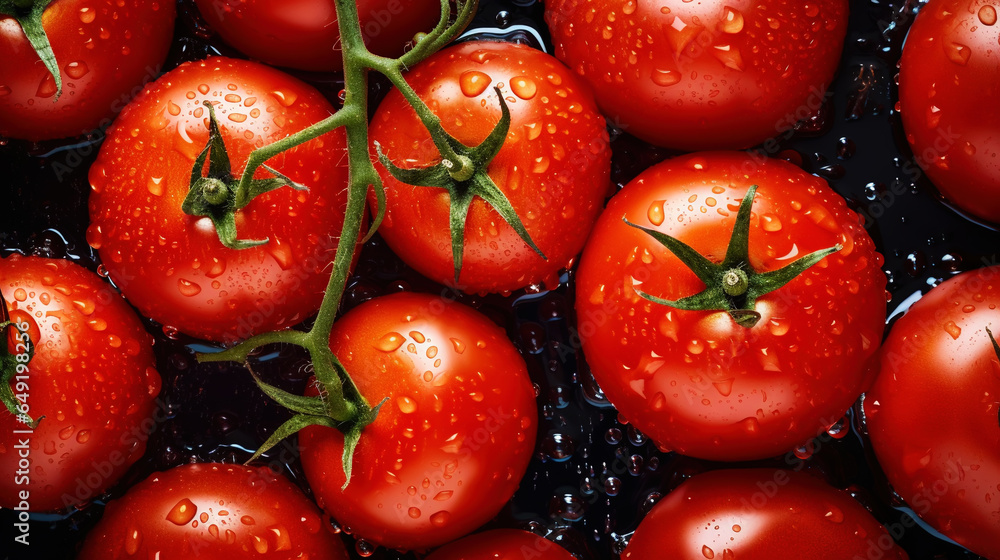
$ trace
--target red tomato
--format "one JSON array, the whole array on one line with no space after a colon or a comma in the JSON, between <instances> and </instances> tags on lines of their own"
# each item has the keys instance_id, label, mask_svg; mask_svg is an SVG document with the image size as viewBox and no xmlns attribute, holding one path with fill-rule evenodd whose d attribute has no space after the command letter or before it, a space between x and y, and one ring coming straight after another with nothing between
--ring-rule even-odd
<instances>
[{"instance_id":1,"label":"red tomato","mask_svg":"<svg viewBox=\"0 0 1000 560\"><path fill-rule=\"evenodd\" d=\"M313 71L329 71L343 69L339 30L334 0L196 0L199 10L212 28L220 34L225 41L250 57L270 64ZM430 31L440 19L441 3L434 0L358 0L356 3L362 32L366 45L376 54L387 56L398 56L416 33Z\"/></svg>"},{"instance_id":2,"label":"red tomato","mask_svg":"<svg viewBox=\"0 0 1000 560\"><path fill-rule=\"evenodd\" d=\"M541 259L483 199L473 199L465 229L463 267L458 286L469 293L509 291L544 281L552 282L557 271L565 266L579 253L609 189L610 153L605 123L598 112L588 87L555 59L539 51L517 44L470 42L451 47L424 61L407 75L408 82L442 120L443 128L469 147L480 144L500 120L501 109L494 86L501 89L511 112L510 128L503 146L486 171L509 200L531 238L549 260ZM385 220L379 231L396 254L419 272L440 283L454 286L454 265L449 226L449 197L444 190L403 184L382 170L388 205ZM400 167L425 167L441 159L427 132L399 92L394 90L381 104L371 124L371 139L380 143L386 156Z\"/></svg>"},{"instance_id":3,"label":"red tomato","mask_svg":"<svg viewBox=\"0 0 1000 560\"><path fill-rule=\"evenodd\" d=\"M153 428L154 400L160 391L160 377L156 370L151 338L138 318L111 285L93 273L68 261L14 255L0 260L0 287L12 321L26 324L35 353L27 365L27 372L12 378L10 386L27 406L27 414L36 419L45 416L33 431L0 406L0 469L9 475L0 477L0 506L10 509L25 501L31 511L53 511L93 500L114 484L143 453Z\"/></svg>"},{"instance_id":4,"label":"red tomato","mask_svg":"<svg viewBox=\"0 0 1000 560\"><path fill-rule=\"evenodd\" d=\"M300 432L301 459L307 478L320 506L359 537L376 544L399 549L423 549L440 545L473 531L497 514L519 485L533 451L537 425L534 392L524 362L503 331L474 310L446 300L422 294L401 293L372 300L352 310L334 325L330 346L352 376L362 394L373 404L387 398L374 423L365 428L354 455L352 480L345 490L341 459L344 438L338 430L313 426Z\"/></svg>"},{"instance_id":5,"label":"red tomato","mask_svg":"<svg viewBox=\"0 0 1000 560\"><path fill-rule=\"evenodd\" d=\"M698 2L687 0L644 1L580 0L546 0L545 18L552 35L556 55L593 87L599 104L615 125L644 140L662 146L686 150L748 147L784 132L820 108L839 61L848 21L848 0L814 0L804 4L782 0L742 0Z\"/></svg>"},{"instance_id":6,"label":"red tomato","mask_svg":"<svg viewBox=\"0 0 1000 560\"><path fill-rule=\"evenodd\" d=\"M427 556L427 560L571 560L576 558L557 544L527 531L512 529L496 529L472 535L451 543L434 551L431 555Z\"/></svg>"},{"instance_id":7,"label":"red tomato","mask_svg":"<svg viewBox=\"0 0 1000 560\"><path fill-rule=\"evenodd\" d=\"M667 550L673 560L721 559L726 560L773 560L777 558L801 557L816 560L842 560L854 558L908 559L907 554L897 546L888 532L864 507L845 492L838 491L806 473L767 469L713 471L698 475L686 481L661 500L639 525L622 556L623 560L658 558Z\"/></svg>"},{"instance_id":8,"label":"red tomato","mask_svg":"<svg viewBox=\"0 0 1000 560\"><path fill-rule=\"evenodd\" d=\"M43 15L43 25L58 63L63 86L62 95L56 100L56 82L30 45L18 23L10 15L0 14L0 118L0 135L36 141L84 134L101 129L141 90L142 85L158 77L172 40L176 5L171 1L56 0L47 7Z\"/></svg>"},{"instance_id":9,"label":"red tomato","mask_svg":"<svg viewBox=\"0 0 1000 560\"><path fill-rule=\"evenodd\" d=\"M907 139L914 153L915 160L945 197L965 211L995 223L1000 223L1000 157L996 133L1000 115L1000 26L996 25L998 5L986 0L934 0L921 8L907 37L900 62L899 83L900 108Z\"/></svg>"},{"instance_id":10,"label":"red tomato","mask_svg":"<svg viewBox=\"0 0 1000 560\"><path fill-rule=\"evenodd\" d=\"M348 556L342 542L328 530L316 507L294 485L265 467L255 468L237 465L209 464L186 464L152 476L129 490L125 496L109 503L101 521L88 535L78 560L114 560L130 558L154 558L161 560L208 558L215 560L234 560L248 558L272 559L347 560Z\"/></svg>"},{"instance_id":11,"label":"red tomato","mask_svg":"<svg viewBox=\"0 0 1000 560\"><path fill-rule=\"evenodd\" d=\"M886 278L880 267L882 260L856 214L821 180L784 161L763 159L744 153L710 152L670 159L642 173L611 200L591 235L578 271L576 303L579 336L594 376L611 401L630 422L664 448L711 460L747 460L780 454L802 444L839 420L868 384L884 327ZM800 256L841 244L841 248L779 289L756 299L755 309L762 317L752 328L740 327L726 311L683 311L646 301L636 291L672 300L700 293L706 285L651 235L624 223L623 219L675 237L711 261L720 262L726 254L738 206L751 185L759 185L750 224L748 266L757 271L777 270Z\"/></svg>"},{"instance_id":12,"label":"red tomato","mask_svg":"<svg viewBox=\"0 0 1000 560\"><path fill-rule=\"evenodd\" d=\"M1000 559L1000 422L998 418L1000 387L1000 363L985 328L1000 336L1000 323L996 309L1000 302L1000 267L995 266L959 275L933 289L907 310L906 314L895 323L881 350L881 371L864 401L866 423L876 456L896 492L929 524L977 554Z\"/></svg>"},{"instance_id":13,"label":"red tomato","mask_svg":"<svg viewBox=\"0 0 1000 560\"><path fill-rule=\"evenodd\" d=\"M317 310L329 277L346 206L346 154L343 130L293 148L267 162L276 170L309 187L305 192L282 187L258 197L236 214L237 233L241 239L270 239L265 245L234 251L223 246L209 218L185 215L180 206L188 192L192 168L208 137L208 113L202 101L212 100L235 174L241 173L250 152L257 147L277 141L330 115L334 109L316 90L282 72L254 63L215 57L201 62L184 64L161 78L125 109L116 122L91 170L90 225L86 235L126 298L145 315L172 329L210 340L227 341L296 324ZM257 178L271 176L262 167Z\"/></svg>"}]
</instances>

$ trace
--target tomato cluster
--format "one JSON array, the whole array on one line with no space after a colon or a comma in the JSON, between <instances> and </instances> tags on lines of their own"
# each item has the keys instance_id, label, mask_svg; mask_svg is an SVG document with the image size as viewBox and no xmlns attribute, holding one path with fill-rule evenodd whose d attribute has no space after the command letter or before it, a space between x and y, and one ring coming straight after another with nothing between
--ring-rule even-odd
<instances>
[{"instance_id":1,"label":"tomato cluster","mask_svg":"<svg viewBox=\"0 0 1000 560\"><path fill-rule=\"evenodd\" d=\"M750 2L483 1L463 40L404 70L408 90L374 79L365 92L343 67L332 1L0 2L0 156L10 208L0 219L0 375L1 530L13 557L156 558L553 558L773 558L791 554L820 558L1000 558L1000 404L997 293L995 188L996 8L989 0ZM355 2L360 37L376 54L395 56L419 47L439 15L436 1ZM254 152L342 120L349 124L255 161ZM366 205L351 182L364 163L374 165ZM231 366L216 361L248 338L260 343ZM33 54L42 25L55 58ZM337 313L318 350L308 337ZM367 118L369 136L358 151L355 123ZM360 221L362 232L341 240L342 227ZM378 232L360 242L369 222Z\"/></svg>"}]
</instances>

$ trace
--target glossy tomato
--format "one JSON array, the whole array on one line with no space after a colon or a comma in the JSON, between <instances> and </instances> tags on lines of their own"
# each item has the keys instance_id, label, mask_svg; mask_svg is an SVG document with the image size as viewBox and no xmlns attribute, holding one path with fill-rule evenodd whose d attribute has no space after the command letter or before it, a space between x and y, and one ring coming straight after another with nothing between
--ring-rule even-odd
<instances>
[{"instance_id":1,"label":"glossy tomato","mask_svg":"<svg viewBox=\"0 0 1000 560\"><path fill-rule=\"evenodd\" d=\"M89 174L92 191L89 203L91 221L86 237L128 300L147 316L172 329L209 340L228 341L295 324L317 310L329 278L346 205L346 155L343 131L337 131L288 150L267 162L273 169L308 187L308 191L282 187L257 197L236 214L236 229L240 239L269 239L266 244L236 251L223 246L209 217L188 216L182 210L196 159L210 136L205 101L212 101L234 173L240 174L251 151L301 130L333 113L333 107L313 88L274 69L254 63L215 57L202 62L184 64L161 78L125 109L117 120ZM256 177L271 176L262 167Z\"/></svg>"},{"instance_id":2,"label":"glossy tomato","mask_svg":"<svg viewBox=\"0 0 1000 560\"><path fill-rule=\"evenodd\" d=\"M8 476L0 477L0 506L12 508L25 501L31 511L54 511L87 502L104 493L142 456L154 427L154 400L160 391L160 377L156 370L151 336L145 331L139 319L110 284L88 270L67 261L15 255L0 260L0 287L12 322L25 324L35 351L25 370L11 378L10 386L26 406L26 413L36 420L45 416L32 431L4 408L0 408L0 467Z\"/></svg>"},{"instance_id":3,"label":"glossy tomato","mask_svg":"<svg viewBox=\"0 0 1000 560\"><path fill-rule=\"evenodd\" d=\"M215 560L233 560L247 558L274 559L347 560L348 556L342 542L330 532L316 507L290 482L266 468L216 464L186 464L152 476L134 487L124 497L110 502L101 521L88 535L78 560L113 560L138 557L165 560L203 558Z\"/></svg>"},{"instance_id":4,"label":"glossy tomato","mask_svg":"<svg viewBox=\"0 0 1000 560\"><path fill-rule=\"evenodd\" d=\"M838 421L869 383L875 354L884 330L886 277L880 269L882 260L856 214L821 180L784 161L763 159L746 153L710 152L675 158L648 169L612 198L586 246L577 275L576 302L578 329L589 366L610 400L631 423L665 449L712 460L743 460L767 457L794 449ZM747 269L773 271L804 255L840 244L840 249L777 290L757 298L754 308L761 318L750 328L739 325L727 312L682 310L647 301L638 292L673 300L694 295L707 286L652 236L623 222L622 218L682 240L713 263L724 260L739 204L751 185L759 185L751 214Z\"/></svg>"},{"instance_id":5,"label":"glossy tomato","mask_svg":"<svg viewBox=\"0 0 1000 560\"><path fill-rule=\"evenodd\" d=\"M220 34L225 41L250 57L275 65L314 71L340 70L342 66L339 31L334 0L196 0L199 10L210 26ZM376 54L387 56L398 56L416 33L430 31L439 20L441 4L435 0L358 0L356 4L362 32L366 45Z\"/></svg>"},{"instance_id":6,"label":"glossy tomato","mask_svg":"<svg viewBox=\"0 0 1000 560\"><path fill-rule=\"evenodd\" d=\"M495 529L466 537L438 549L428 556L427 560L572 560L576 558L556 543L529 532L515 529Z\"/></svg>"},{"instance_id":7,"label":"glossy tomato","mask_svg":"<svg viewBox=\"0 0 1000 560\"><path fill-rule=\"evenodd\" d=\"M355 535L376 544L399 549L423 549L440 545L473 531L496 515L518 487L532 454L537 428L537 415L533 389L523 360L501 329L474 310L440 298L408 292L374 299L350 311L334 325L330 346L350 373L362 394L374 405L386 398L375 422L364 429L353 459L353 475L347 489L341 463L344 435L331 428L311 427L301 431L299 441L305 474L320 505Z\"/></svg>"},{"instance_id":8,"label":"glossy tomato","mask_svg":"<svg viewBox=\"0 0 1000 560\"><path fill-rule=\"evenodd\" d=\"M470 147L482 143L500 119L501 107L493 87L499 87L512 115L509 131L501 149L486 171L510 202L530 236L548 260L535 253L484 199L473 199L465 227L463 265L458 286L469 293L509 291L554 278L579 252L609 190L610 152L604 119L600 116L588 87L556 60L542 52L517 44L469 42L445 50L419 64L407 76L407 80L441 120L445 130ZM385 221L379 230L393 251L419 272L440 283L454 285L454 266L449 226L449 196L444 190L403 184L383 171L388 206ZM371 140L380 143L387 157L400 167L425 167L441 159L427 132L401 94L394 90L381 104L371 124Z\"/></svg>"},{"instance_id":9,"label":"glossy tomato","mask_svg":"<svg viewBox=\"0 0 1000 560\"><path fill-rule=\"evenodd\" d=\"M906 137L914 153L915 160L945 197L966 212L994 223L1000 223L1000 145L997 140L997 123L1000 119L1000 25L996 25L998 5L986 0L934 0L921 9L907 37L900 62L899 83L899 101Z\"/></svg>"},{"instance_id":10,"label":"glossy tomato","mask_svg":"<svg viewBox=\"0 0 1000 560\"><path fill-rule=\"evenodd\" d=\"M980 555L1000 559L1000 419L1000 363L986 329L990 328L994 335L1000 334L1000 267L994 266L961 274L936 287L909 308L894 325L881 351L881 371L864 400L865 419L874 451L892 486L917 514L941 532Z\"/></svg>"},{"instance_id":11,"label":"glossy tomato","mask_svg":"<svg viewBox=\"0 0 1000 560\"><path fill-rule=\"evenodd\" d=\"M824 560L871 558L904 560L908 557L882 525L859 503L846 493L835 489L807 473L767 469L712 471L692 477L661 500L639 525L622 556L622 560L643 560L661 557L664 551L670 551L670 558L678 560L767 560L796 557Z\"/></svg>"},{"instance_id":12,"label":"glossy tomato","mask_svg":"<svg viewBox=\"0 0 1000 560\"><path fill-rule=\"evenodd\" d=\"M556 55L593 87L599 104L615 125L644 140L662 146L686 150L749 147L788 130L820 109L839 61L848 21L848 0L816 0L805 3L784 0L692 2L688 0L647 1L643 0L616 1L546 0L545 18L552 35Z\"/></svg>"},{"instance_id":13,"label":"glossy tomato","mask_svg":"<svg viewBox=\"0 0 1000 560\"><path fill-rule=\"evenodd\" d=\"M43 15L43 26L59 66L63 87L62 95L56 99L57 83L32 48L18 23L9 15L0 13L0 116L0 135L37 141L96 132L106 127L114 116L141 90L143 85L159 76L173 36L175 5L173 1L114 0L57 0L48 5Z\"/></svg>"}]
</instances>

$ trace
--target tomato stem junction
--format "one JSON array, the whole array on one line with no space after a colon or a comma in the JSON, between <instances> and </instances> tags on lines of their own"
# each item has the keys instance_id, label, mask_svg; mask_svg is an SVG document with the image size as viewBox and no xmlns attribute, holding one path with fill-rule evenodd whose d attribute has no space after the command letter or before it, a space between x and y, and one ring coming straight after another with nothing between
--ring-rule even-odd
<instances>
[{"instance_id":1,"label":"tomato stem junction","mask_svg":"<svg viewBox=\"0 0 1000 560\"><path fill-rule=\"evenodd\" d=\"M0 0L0 14L6 14L12 16L21 27L29 43L54 79L56 90L53 101L57 102L62 92L62 81L58 63L42 23L42 17L45 9L53 0Z\"/></svg>"}]
</instances>

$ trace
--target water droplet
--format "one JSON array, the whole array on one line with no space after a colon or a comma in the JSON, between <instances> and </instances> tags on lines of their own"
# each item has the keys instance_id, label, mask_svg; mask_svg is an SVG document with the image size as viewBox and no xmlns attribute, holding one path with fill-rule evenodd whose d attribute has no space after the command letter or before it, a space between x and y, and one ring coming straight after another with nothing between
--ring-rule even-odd
<instances>
[{"instance_id":1,"label":"water droplet","mask_svg":"<svg viewBox=\"0 0 1000 560\"><path fill-rule=\"evenodd\" d=\"M745 66L741 53L738 48L730 45L715 45L711 51L714 56L728 68L738 71L743 71Z\"/></svg>"},{"instance_id":2,"label":"water droplet","mask_svg":"<svg viewBox=\"0 0 1000 560\"><path fill-rule=\"evenodd\" d=\"M83 315L91 315L95 311L96 307L94 302L90 300L86 299L72 301L74 305Z\"/></svg>"},{"instance_id":3,"label":"water droplet","mask_svg":"<svg viewBox=\"0 0 1000 560\"><path fill-rule=\"evenodd\" d=\"M79 444L84 444L88 442L90 437L90 430L81 430L77 433L76 440Z\"/></svg>"},{"instance_id":4,"label":"water droplet","mask_svg":"<svg viewBox=\"0 0 1000 560\"><path fill-rule=\"evenodd\" d=\"M164 191L163 184L162 186L163 177L153 177L151 176L147 183L147 189L152 195L157 196L162 196Z\"/></svg>"},{"instance_id":5,"label":"water droplet","mask_svg":"<svg viewBox=\"0 0 1000 560\"><path fill-rule=\"evenodd\" d=\"M664 200L656 200L651 203L647 211L647 217L653 226L660 226L664 221L664 212L663 208Z\"/></svg>"},{"instance_id":6,"label":"water droplet","mask_svg":"<svg viewBox=\"0 0 1000 560\"><path fill-rule=\"evenodd\" d=\"M410 507L407 512L410 518L416 519L420 517L422 513L420 509L416 507Z\"/></svg>"},{"instance_id":7,"label":"water droplet","mask_svg":"<svg viewBox=\"0 0 1000 560\"><path fill-rule=\"evenodd\" d=\"M491 77L483 72L475 71L466 71L460 76L459 81L461 91L468 97L475 97L483 93L491 85L492 81Z\"/></svg>"},{"instance_id":8,"label":"water droplet","mask_svg":"<svg viewBox=\"0 0 1000 560\"><path fill-rule=\"evenodd\" d=\"M824 515L825 519L834 523L842 523L844 519L844 515L842 511L838 508L834 506L830 506L828 512Z\"/></svg>"},{"instance_id":9,"label":"water droplet","mask_svg":"<svg viewBox=\"0 0 1000 560\"><path fill-rule=\"evenodd\" d=\"M453 491L449 490L444 490L446 491L441 491L436 494L433 499L436 501L446 501L450 499L453 495Z\"/></svg>"},{"instance_id":10,"label":"water droplet","mask_svg":"<svg viewBox=\"0 0 1000 560\"><path fill-rule=\"evenodd\" d=\"M978 13L979 20L985 25L991 26L997 23L997 11L993 6L987 5L982 7L981 7Z\"/></svg>"},{"instance_id":11,"label":"water droplet","mask_svg":"<svg viewBox=\"0 0 1000 560\"><path fill-rule=\"evenodd\" d=\"M405 341L405 337L399 333L395 332L389 332L381 337L375 344L375 348L376 348L384 352L393 352L400 348Z\"/></svg>"},{"instance_id":12,"label":"water droplet","mask_svg":"<svg viewBox=\"0 0 1000 560\"><path fill-rule=\"evenodd\" d=\"M167 111L170 115L175 116L179 116L181 112L181 108L177 105L171 101L168 101L167 106Z\"/></svg>"},{"instance_id":13,"label":"water droplet","mask_svg":"<svg viewBox=\"0 0 1000 560\"><path fill-rule=\"evenodd\" d=\"M652 81L657 85L665 87L675 85L681 81L681 77L679 72L674 70L657 68L652 71L651 76Z\"/></svg>"},{"instance_id":14,"label":"water droplet","mask_svg":"<svg viewBox=\"0 0 1000 560\"><path fill-rule=\"evenodd\" d=\"M401 412L405 414L409 414L415 412L417 409L417 402L410 397L406 396L399 396L396 401L398 407Z\"/></svg>"},{"instance_id":15,"label":"water droplet","mask_svg":"<svg viewBox=\"0 0 1000 560\"><path fill-rule=\"evenodd\" d=\"M548 157L544 156L539 156L534 159L534 164L532 170L534 173L539 174L544 173L548 169L550 161Z\"/></svg>"},{"instance_id":16,"label":"water droplet","mask_svg":"<svg viewBox=\"0 0 1000 560\"><path fill-rule=\"evenodd\" d=\"M86 75L89 71L88 65L83 61L74 61L76 62L71 62L64 67L64 70L69 77L73 79L79 79Z\"/></svg>"},{"instance_id":17,"label":"water droplet","mask_svg":"<svg viewBox=\"0 0 1000 560\"><path fill-rule=\"evenodd\" d=\"M702 553L705 558L709 559L713 559L715 556L714 552L709 546L705 545L702 548Z\"/></svg>"},{"instance_id":18,"label":"water droplet","mask_svg":"<svg viewBox=\"0 0 1000 560\"><path fill-rule=\"evenodd\" d=\"M54 78L51 73L46 72L38 87L36 94L37 97L45 98L52 97L57 92L57 87Z\"/></svg>"},{"instance_id":19,"label":"water droplet","mask_svg":"<svg viewBox=\"0 0 1000 560\"><path fill-rule=\"evenodd\" d=\"M297 94L291 91L287 92L278 90L270 92L284 107L289 107L295 103L297 99Z\"/></svg>"},{"instance_id":20,"label":"water droplet","mask_svg":"<svg viewBox=\"0 0 1000 560\"><path fill-rule=\"evenodd\" d=\"M167 515L166 519L171 522L177 525L185 525L193 519L197 513L197 507L191 500L184 498L175 505Z\"/></svg>"},{"instance_id":21,"label":"water droplet","mask_svg":"<svg viewBox=\"0 0 1000 560\"><path fill-rule=\"evenodd\" d=\"M782 223L779 217L775 215L770 214L766 214L761 217L762 223L762 229L768 232L776 232L782 230Z\"/></svg>"},{"instance_id":22,"label":"water droplet","mask_svg":"<svg viewBox=\"0 0 1000 560\"><path fill-rule=\"evenodd\" d=\"M457 354L463 354L465 350L465 343L460 340L456 338L451 338L450 340L453 346L454 350Z\"/></svg>"},{"instance_id":23,"label":"water droplet","mask_svg":"<svg viewBox=\"0 0 1000 560\"><path fill-rule=\"evenodd\" d=\"M744 18L741 12L734 8L727 6L724 9L724 18L720 25L723 32L731 34L739 33L744 28Z\"/></svg>"},{"instance_id":24,"label":"water droplet","mask_svg":"<svg viewBox=\"0 0 1000 560\"><path fill-rule=\"evenodd\" d=\"M527 100L531 99L537 94L537 86L534 80L526 76L518 76L510 79L510 86L513 93L522 99Z\"/></svg>"},{"instance_id":25,"label":"water droplet","mask_svg":"<svg viewBox=\"0 0 1000 560\"><path fill-rule=\"evenodd\" d=\"M944 46L946 56L954 63L964 67L968 62L971 56L971 49L966 45L958 43L945 43Z\"/></svg>"},{"instance_id":26,"label":"water droplet","mask_svg":"<svg viewBox=\"0 0 1000 560\"><path fill-rule=\"evenodd\" d=\"M135 555L138 551L141 545L142 539L142 533L136 528L131 528L127 535L125 545L125 550L128 555Z\"/></svg>"},{"instance_id":27,"label":"water droplet","mask_svg":"<svg viewBox=\"0 0 1000 560\"><path fill-rule=\"evenodd\" d=\"M254 518L248 515L245 515L241 517L241 523L245 525L255 525L256 522Z\"/></svg>"},{"instance_id":28,"label":"water droplet","mask_svg":"<svg viewBox=\"0 0 1000 560\"><path fill-rule=\"evenodd\" d=\"M248 115L240 113L229 113L227 116L228 120L238 123L246 122Z\"/></svg>"},{"instance_id":29,"label":"water droplet","mask_svg":"<svg viewBox=\"0 0 1000 560\"><path fill-rule=\"evenodd\" d=\"M440 511L431 515L430 518L431 524L436 527L443 527L449 523L451 513L447 511Z\"/></svg>"},{"instance_id":30,"label":"water droplet","mask_svg":"<svg viewBox=\"0 0 1000 560\"><path fill-rule=\"evenodd\" d=\"M186 297L192 297L199 294L202 290L201 285L183 278L178 278L177 284L179 292Z\"/></svg>"},{"instance_id":31,"label":"water droplet","mask_svg":"<svg viewBox=\"0 0 1000 560\"><path fill-rule=\"evenodd\" d=\"M949 321L944 324L943 328L952 338L956 340L961 336L962 330L954 321Z\"/></svg>"}]
</instances>

